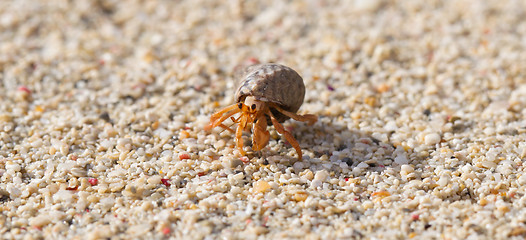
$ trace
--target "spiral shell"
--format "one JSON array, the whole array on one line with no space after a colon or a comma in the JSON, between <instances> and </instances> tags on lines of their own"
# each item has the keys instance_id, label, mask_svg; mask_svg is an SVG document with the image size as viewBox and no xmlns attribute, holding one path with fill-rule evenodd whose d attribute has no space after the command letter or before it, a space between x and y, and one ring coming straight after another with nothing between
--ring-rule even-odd
<instances>
[{"instance_id":1,"label":"spiral shell","mask_svg":"<svg viewBox=\"0 0 526 240\"><path fill-rule=\"evenodd\" d=\"M305 91L304 83L302 77L294 70L286 66L278 64L260 64L247 67L241 72L241 76L235 96L236 102L243 102L247 96L253 96L258 100L266 102L271 102L277 104L283 109L290 112L296 113L304 101ZM276 110L270 109L279 122L283 122L289 118Z\"/></svg>"}]
</instances>

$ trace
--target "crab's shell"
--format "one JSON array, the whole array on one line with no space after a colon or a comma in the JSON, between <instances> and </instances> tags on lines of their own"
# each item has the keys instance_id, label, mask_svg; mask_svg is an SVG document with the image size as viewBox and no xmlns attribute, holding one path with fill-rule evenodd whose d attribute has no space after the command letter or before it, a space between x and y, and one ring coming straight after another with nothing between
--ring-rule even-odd
<instances>
[{"instance_id":1,"label":"crab's shell","mask_svg":"<svg viewBox=\"0 0 526 240\"><path fill-rule=\"evenodd\" d=\"M247 96L254 96L257 100L274 103L278 105L283 109L290 112L296 113L304 101L305 92L305 88L303 80L299 74L289 67L278 64L260 64L247 67L240 75L242 76L239 80L239 86L236 92L235 97L236 102L243 102ZM271 111L280 123L290 118L271 108Z\"/></svg>"}]
</instances>

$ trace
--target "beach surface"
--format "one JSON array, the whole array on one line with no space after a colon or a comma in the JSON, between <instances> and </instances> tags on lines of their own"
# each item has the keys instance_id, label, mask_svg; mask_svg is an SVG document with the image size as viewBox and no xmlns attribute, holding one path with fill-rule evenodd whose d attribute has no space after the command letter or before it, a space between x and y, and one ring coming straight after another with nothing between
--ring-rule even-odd
<instances>
[{"instance_id":1,"label":"beach surface","mask_svg":"<svg viewBox=\"0 0 526 240\"><path fill-rule=\"evenodd\" d=\"M526 1L512 1L394 1L372 0L338 1L219 1L199 0L177 1L86 1L16 1L0 1L0 235L2 239L520 239L526 238ZM296 150L270 125L270 143L261 151L251 151L251 133L244 134L246 157L235 148L235 134L220 128L204 131L213 113L234 103L237 80L233 73L242 65L255 62L286 64L303 77L307 94L298 114L315 114L319 119L313 126L289 119L282 124L299 141L304 160L298 161Z\"/></svg>"}]
</instances>

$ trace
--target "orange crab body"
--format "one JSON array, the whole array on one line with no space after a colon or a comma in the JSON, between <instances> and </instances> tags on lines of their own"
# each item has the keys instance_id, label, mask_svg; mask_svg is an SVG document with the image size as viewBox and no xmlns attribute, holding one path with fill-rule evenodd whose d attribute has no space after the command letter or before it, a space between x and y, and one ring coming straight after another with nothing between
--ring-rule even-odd
<instances>
[{"instance_id":1,"label":"orange crab body","mask_svg":"<svg viewBox=\"0 0 526 240\"><path fill-rule=\"evenodd\" d=\"M289 143L294 147L297 152L299 161L302 159L302 153L298 143L290 132L286 131L280 123L290 118L300 121L308 122L309 126L313 124L317 121L317 117L311 114L301 115L295 114L303 103L305 92L303 80L296 71L288 67L277 64L262 64L250 66L245 69L235 96L237 103L224 108L215 113L211 117L210 122L205 128L206 131L218 126L235 133L236 146L242 155L246 154L243 149L242 132L251 130L253 134L252 141L252 146L253 150L258 151L265 147L268 143L270 135L267 129L267 125L272 124L279 133L284 136ZM238 124L235 131L222 123L229 118ZM241 113L237 118L231 117L237 113Z\"/></svg>"}]
</instances>

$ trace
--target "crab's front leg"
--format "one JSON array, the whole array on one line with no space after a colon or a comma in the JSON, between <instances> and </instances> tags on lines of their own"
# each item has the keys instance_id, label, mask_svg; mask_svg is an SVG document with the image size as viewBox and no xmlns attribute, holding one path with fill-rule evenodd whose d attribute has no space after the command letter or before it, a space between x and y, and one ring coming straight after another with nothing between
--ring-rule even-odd
<instances>
[{"instance_id":1,"label":"crab's front leg","mask_svg":"<svg viewBox=\"0 0 526 240\"><path fill-rule=\"evenodd\" d=\"M298 160L301 161L302 159L302 154L301 149L298 142L296 140L292 135L290 132L286 131L282 125L278 122L270 111L269 112L270 117L271 115L271 120L275 128L278 132L279 133L284 136L289 143L294 147L298 155Z\"/></svg>"},{"instance_id":2,"label":"crab's front leg","mask_svg":"<svg viewBox=\"0 0 526 240\"><path fill-rule=\"evenodd\" d=\"M254 151L258 151L265 147L268 143L270 138L270 134L268 130L267 129L267 120L265 115L264 114L260 114L256 120L256 122L253 126L253 135L252 142L253 146L252 146Z\"/></svg>"},{"instance_id":3,"label":"crab's front leg","mask_svg":"<svg viewBox=\"0 0 526 240\"><path fill-rule=\"evenodd\" d=\"M238 126L237 126L235 138L236 146L241 154L244 155L246 155L246 153L243 149L243 142L242 135L243 131L246 127L247 123L247 116L243 114L243 115L238 118L237 123L238 121Z\"/></svg>"},{"instance_id":4,"label":"crab's front leg","mask_svg":"<svg viewBox=\"0 0 526 240\"><path fill-rule=\"evenodd\" d=\"M213 114L210 119L210 123L206 126L203 129L207 131L219 126L232 132L234 131L225 125L221 123L231 116L241 111L236 103L232 105L228 106Z\"/></svg>"}]
</instances>

